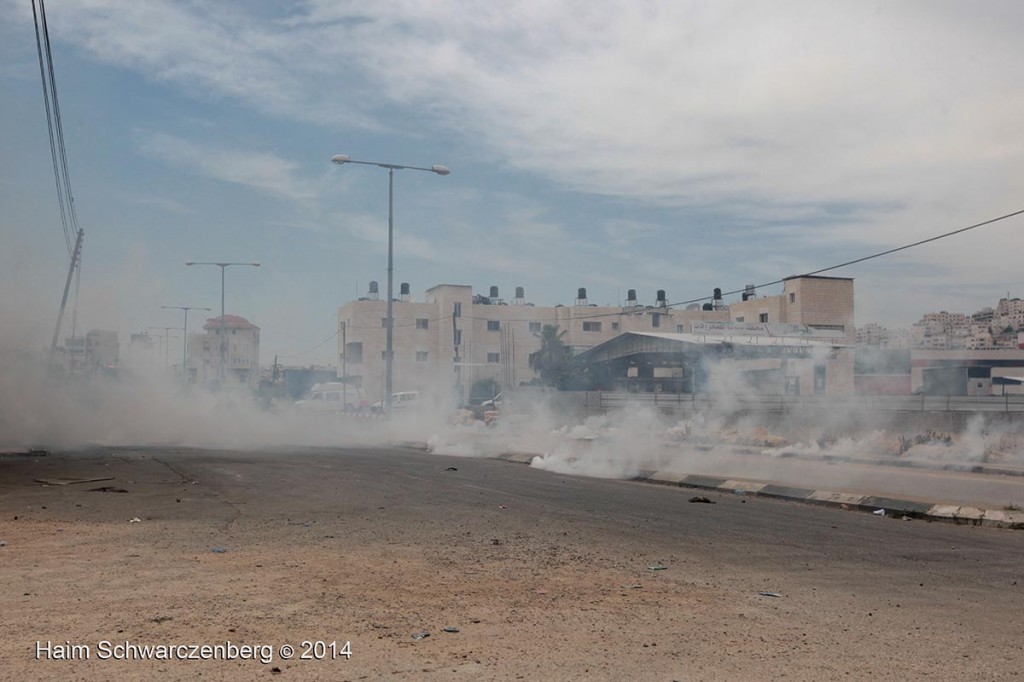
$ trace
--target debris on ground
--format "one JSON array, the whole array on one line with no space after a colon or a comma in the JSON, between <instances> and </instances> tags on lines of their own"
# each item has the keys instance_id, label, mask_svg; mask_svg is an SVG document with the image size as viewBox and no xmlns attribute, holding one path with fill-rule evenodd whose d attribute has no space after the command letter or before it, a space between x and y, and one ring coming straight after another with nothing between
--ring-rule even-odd
<instances>
[{"instance_id":1,"label":"debris on ground","mask_svg":"<svg viewBox=\"0 0 1024 682\"><path fill-rule=\"evenodd\" d=\"M133 518L129 520L129 523L139 523L143 520L137 517L133 517Z\"/></svg>"},{"instance_id":2,"label":"debris on ground","mask_svg":"<svg viewBox=\"0 0 1024 682\"><path fill-rule=\"evenodd\" d=\"M130 492L126 489L111 486L101 486L103 487L92 488L87 491L94 492L101 492L122 493L126 493Z\"/></svg>"},{"instance_id":3,"label":"debris on ground","mask_svg":"<svg viewBox=\"0 0 1024 682\"><path fill-rule=\"evenodd\" d=\"M275 667L271 669L271 673L274 674L279 674L282 672L280 668L275 666Z\"/></svg>"},{"instance_id":4,"label":"debris on ground","mask_svg":"<svg viewBox=\"0 0 1024 682\"><path fill-rule=\"evenodd\" d=\"M503 505L499 505L498 508L504 510L508 509L507 508L507 506Z\"/></svg>"},{"instance_id":5,"label":"debris on ground","mask_svg":"<svg viewBox=\"0 0 1024 682\"><path fill-rule=\"evenodd\" d=\"M173 617L169 616L161 615L152 619L152 622L159 624L169 621L173 620Z\"/></svg>"},{"instance_id":6,"label":"debris on ground","mask_svg":"<svg viewBox=\"0 0 1024 682\"><path fill-rule=\"evenodd\" d=\"M735 495L740 496L745 496L747 491L746 491L742 489L736 489L733 491Z\"/></svg>"},{"instance_id":7,"label":"debris on ground","mask_svg":"<svg viewBox=\"0 0 1024 682\"><path fill-rule=\"evenodd\" d=\"M213 553L220 554L227 553L228 549L225 547L215 547L210 550Z\"/></svg>"},{"instance_id":8,"label":"debris on ground","mask_svg":"<svg viewBox=\"0 0 1024 682\"><path fill-rule=\"evenodd\" d=\"M493 538L491 541L491 544L496 546L501 544L501 540L497 538Z\"/></svg>"},{"instance_id":9,"label":"debris on ground","mask_svg":"<svg viewBox=\"0 0 1024 682\"><path fill-rule=\"evenodd\" d=\"M451 466L445 468L445 471L458 471L457 467Z\"/></svg>"},{"instance_id":10,"label":"debris on ground","mask_svg":"<svg viewBox=\"0 0 1024 682\"><path fill-rule=\"evenodd\" d=\"M44 485L61 486L80 483L87 483L114 480L114 477L71 478L64 477L62 478L38 478L33 480Z\"/></svg>"},{"instance_id":11,"label":"debris on ground","mask_svg":"<svg viewBox=\"0 0 1024 682\"><path fill-rule=\"evenodd\" d=\"M872 513L877 516L883 516L887 515L885 509L878 509L872 512Z\"/></svg>"},{"instance_id":12,"label":"debris on ground","mask_svg":"<svg viewBox=\"0 0 1024 682\"><path fill-rule=\"evenodd\" d=\"M628 584L621 587L624 589L642 589L642 585L640 584Z\"/></svg>"},{"instance_id":13,"label":"debris on ground","mask_svg":"<svg viewBox=\"0 0 1024 682\"><path fill-rule=\"evenodd\" d=\"M777 598L781 598L783 596L779 593L775 592L762 591L758 593L761 596Z\"/></svg>"},{"instance_id":14,"label":"debris on ground","mask_svg":"<svg viewBox=\"0 0 1024 682\"><path fill-rule=\"evenodd\" d=\"M426 631L420 631L412 635L412 640L421 640L426 638L430 636L430 633Z\"/></svg>"},{"instance_id":15,"label":"debris on ground","mask_svg":"<svg viewBox=\"0 0 1024 682\"><path fill-rule=\"evenodd\" d=\"M446 627L442 628L442 630L447 633L456 633L460 632L459 628L455 627Z\"/></svg>"},{"instance_id":16,"label":"debris on ground","mask_svg":"<svg viewBox=\"0 0 1024 682\"><path fill-rule=\"evenodd\" d=\"M667 570L668 567L660 564L653 564L648 566L648 569L652 571L660 571Z\"/></svg>"},{"instance_id":17,"label":"debris on ground","mask_svg":"<svg viewBox=\"0 0 1024 682\"><path fill-rule=\"evenodd\" d=\"M3 540L0 540L0 547L3 547L7 545L7 542Z\"/></svg>"},{"instance_id":18,"label":"debris on ground","mask_svg":"<svg viewBox=\"0 0 1024 682\"><path fill-rule=\"evenodd\" d=\"M703 496L695 496L689 499L689 503L696 503L715 504L715 502L707 497Z\"/></svg>"}]
</instances>

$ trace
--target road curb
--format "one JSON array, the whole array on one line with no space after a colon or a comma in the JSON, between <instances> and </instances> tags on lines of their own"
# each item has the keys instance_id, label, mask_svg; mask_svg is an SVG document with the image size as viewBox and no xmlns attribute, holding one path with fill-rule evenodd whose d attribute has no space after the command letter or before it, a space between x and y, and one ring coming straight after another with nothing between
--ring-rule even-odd
<instances>
[{"instance_id":1,"label":"road curb","mask_svg":"<svg viewBox=\"0 0 1024 682\"><path fill-rule=\"evenodd\" d=\"M642 471L629 480L655 484L716 491L724 493L774 498L830 507L874 513L881 509L885 511L885 515L960 524L1024 530L1024 511L992 510L973 507L931 503L872 495L814 489L719 477L659 471ZM495 456L499 460L528 464L536 457L543 457L541 453L507 452Z\"/></svg>"}]
</instances>

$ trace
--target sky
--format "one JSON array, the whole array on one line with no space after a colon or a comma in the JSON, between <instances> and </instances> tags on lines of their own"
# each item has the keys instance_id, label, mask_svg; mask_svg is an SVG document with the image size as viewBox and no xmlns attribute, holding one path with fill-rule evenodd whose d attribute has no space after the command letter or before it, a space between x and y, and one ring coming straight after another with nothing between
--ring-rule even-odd
<instances>
[{"instance_id":1,"label":"sky","mask_svg":"<svg viewBox=\"0 0 1024 682\"><path fill-rule=\"evenodd\" d=\"M46 7L76 212L85 234L76 328L118 330L121 340L148 327L180 326L182 315L161 305L220 307L219 269L184 266L185 261L260 261L262 266L227 269L226 309L261 327L261 361L304 365L335 362L338 307L386 279L387 171L371 166L330 164L331 155L414 166L447 165L450 176L408 170L395 172L395 283L409 282L416 300L434 283L497 285L507 299L518 285L536 305L571 304L581 286L594 304L617 304L632 289L651 304L660 288L673 303L806 272L1024 209L1024 41L1024 5L1018 2L869 1L687 2L509 0L500 4L443 0L252 2L49 0ZM53 331L69 259L55 192L30 0L0 0L0 340L46 346ZM857 321L905 327L930 310L972 312L1020 290L1024 216L829 274L855 278Z\"/></svg>"}]
</instances>

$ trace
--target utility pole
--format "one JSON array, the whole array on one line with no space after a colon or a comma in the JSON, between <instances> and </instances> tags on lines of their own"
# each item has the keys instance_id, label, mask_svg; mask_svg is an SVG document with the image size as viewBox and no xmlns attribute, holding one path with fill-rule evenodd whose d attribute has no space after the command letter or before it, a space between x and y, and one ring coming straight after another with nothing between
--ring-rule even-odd
<instances>
[{"instance_id":1,"label":"utility pole","mask_svg":"<svg viewBox=\"0 0 1024 682\"><path fill-rule=\"evenodd\" d=\"M62 320L66 305L72 278L79 262L84 234L84 229L79 229L77 235L76 241L71 260L54 333L52 339L48 365L52 366L54 356L56 351Z\"/></svg>"},{"instance_id":2,"label":"utility pole","mask_svg":"<svg viewBox=\"0 0 1024 682\"><path fill-rule=\"evenodd\" d=\"M346 321L341 321L342 343L342 382L347 384L347 328ZM344 390L346 391L345 395L347 396L347 388Z\"/></svg>"}]
</instances>

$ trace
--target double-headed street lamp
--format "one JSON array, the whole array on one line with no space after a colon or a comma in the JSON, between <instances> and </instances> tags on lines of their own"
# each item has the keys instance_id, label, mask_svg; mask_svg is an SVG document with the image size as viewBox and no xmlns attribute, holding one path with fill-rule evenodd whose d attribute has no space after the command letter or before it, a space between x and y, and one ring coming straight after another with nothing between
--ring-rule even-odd
<instances>
[{"instance_id":1,"label":"double-headed street lamp","mask_svg":"<svg viewBox=\"0 0 1024 682\"><path fill-rule=\"evenodd\" d=\"M376 162L353 160L349 155L336 155L331 158L332 162L339 165L349 163L375 166L388 169L388 252L387 277L386 345L385 361L386 365L385 395L383 401L386 412L390 412L392 400L393 382L393 176L394 170L414 170L430 172L443 176L448 175L451 171L444 165L434 165L428 168Z\"/></svg>"},{"instance_id":2,"label":"double-headed street lamp","mask_svg":"<svg viewBox=\"0 0 1024 682\"><path fill-rule=\"evenodd\" d=\"M189 310L200 310L209 311L212 309L208 307L182 306L161 306L162 309L178 309L184 311L183 338L183 359L182 370L183 380L187 380L187 370L186 366L187 356L187 319Z\"/></svg>"},{"instance_id":3,"label":"double-headed street lamp","mask_svg":"<svg viewBox=\"0 0 1024 682\"><path fill-rule=\"evenodd\" d=\"M221 267L221 300L220 337L220 362L218 376L223 386L226 373L226 350L225 327L225 271L228 266L237 265L244 265L256 267L261 267L261 262L202 262L186 261L185 266L202 265L209 265Z\"/></svg>"}]
</instances>

